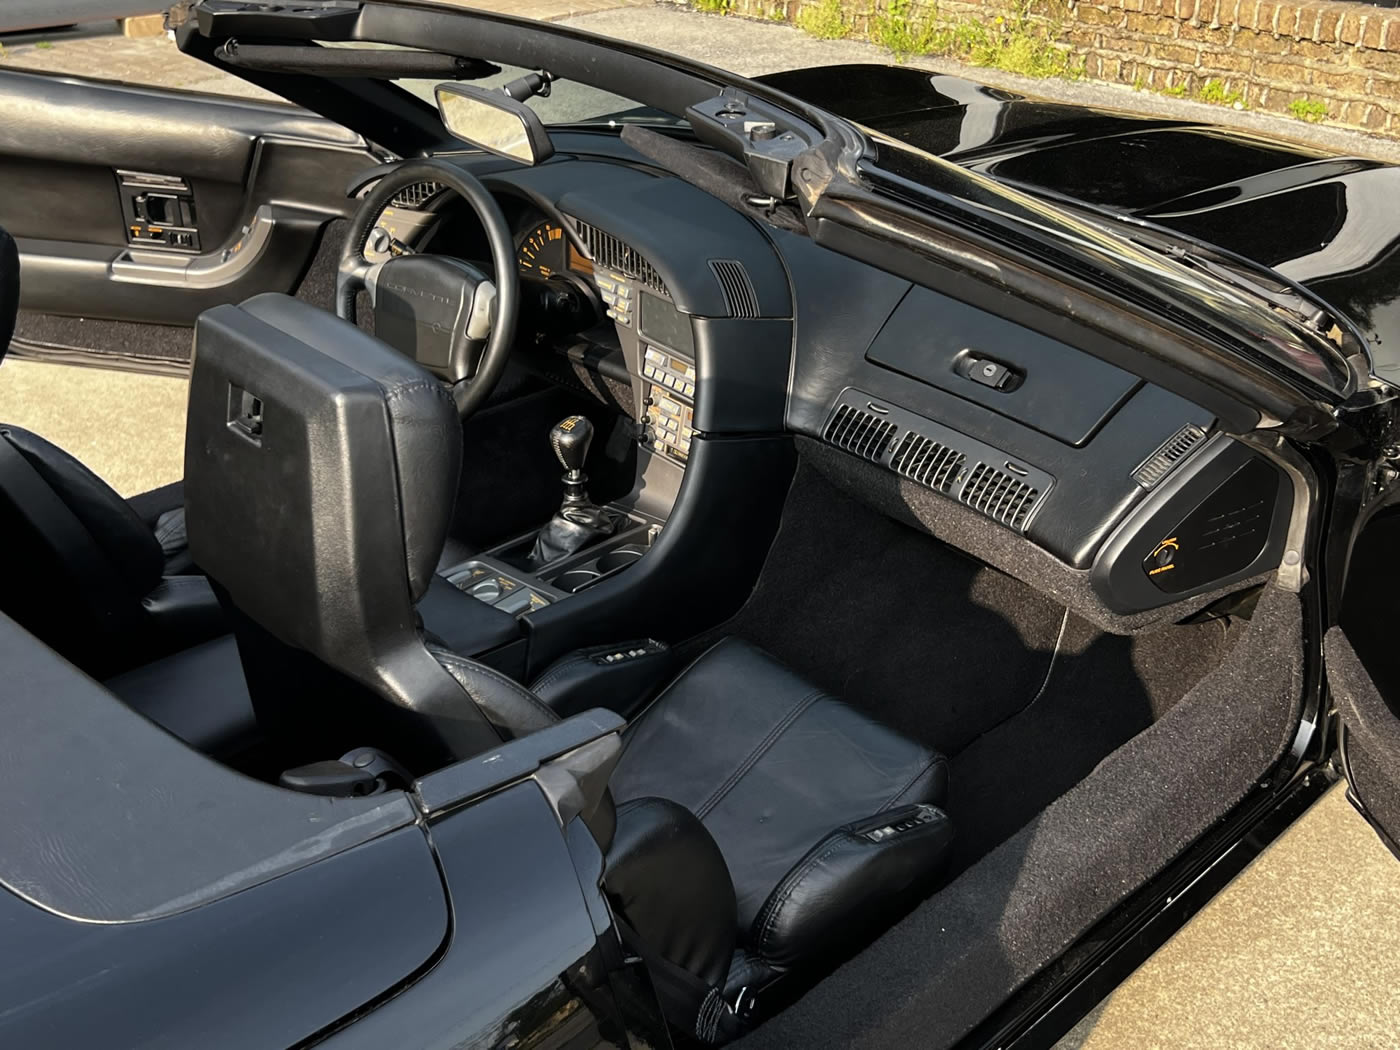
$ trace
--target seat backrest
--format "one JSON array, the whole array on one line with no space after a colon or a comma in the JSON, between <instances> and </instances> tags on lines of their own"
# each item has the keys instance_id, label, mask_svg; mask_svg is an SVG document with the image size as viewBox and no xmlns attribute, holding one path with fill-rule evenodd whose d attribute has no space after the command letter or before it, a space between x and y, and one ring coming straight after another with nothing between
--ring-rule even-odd
<instances>
[{"instance_id":1,"label":"seat backrest","mask_svg":"<svg viewBox=\"0 0 1400 1050\"><path fill-rule=\"evenodd\" d=\"M140 656L145 622L142 599L161 581L162 551L153 534L125 501L82 463L36 434L12 425L0 424L0 534L5 540L0 555L0 608L91 674L103 675ZM19 257L14 239L0 228L0 361L9 348L17 317L20 284Z\"/></svg>"},{"instance_id":2,"label":"seat backrest","mask_svg":"<svg viewBox=\"0 0 1400 1050\"><path fill-rule=\"evenodd\" d=\"M416 363L341 319L285 295L269 294L204 312L197 321L187 423L185 473L186 518L191 553L236 609L240 645L259 722L305 736L397 712L410 714L414 733L394 732L396 740L419 742L417 766L477 753L500 740L459 683L426 648L413 606L426 591L441 553L455 500L461 457L461 425L448 391ZM315 672L316 662L357 683L370 697ZM294 652L271 659L281 646Z\"/></svg>"}]
</instances>

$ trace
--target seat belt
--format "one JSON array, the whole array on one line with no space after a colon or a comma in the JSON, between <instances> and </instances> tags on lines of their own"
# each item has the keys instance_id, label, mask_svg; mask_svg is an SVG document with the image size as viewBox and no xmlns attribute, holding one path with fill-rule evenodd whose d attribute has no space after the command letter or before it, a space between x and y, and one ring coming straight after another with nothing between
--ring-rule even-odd
<instances>
[{"instance_id":1,"label":"seat belt","mask_svg":"<svg viewBox=\"0 0 1400 1050\"><path fill-rule=\"evenodd\" d=\"M66 567L73 576L83 600L98 623L118 634L125 627L126 611L132 606L132 597L120 589L110 558L100 548L90 531L22 453L12 445L4 431L0 429L0 496L11 504L15 512Z\"/></svg>"}]
</instances>

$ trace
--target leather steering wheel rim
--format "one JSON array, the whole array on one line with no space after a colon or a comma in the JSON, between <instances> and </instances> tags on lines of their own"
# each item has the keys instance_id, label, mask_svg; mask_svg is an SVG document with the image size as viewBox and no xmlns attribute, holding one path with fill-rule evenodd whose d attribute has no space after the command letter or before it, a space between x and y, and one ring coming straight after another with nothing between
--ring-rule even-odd
<instances>
[{"instance_id":1,"label":"leather steering wheel rim","mask_svg":"<svg viewBox=\"0 0 1400 1050\"><path fill-rule=\"evenodd\" d=\"M369 234L384 208L402 188L418 182L433 182L453 190L470 205L486 233L491 252L496 294L492 327L474 376L452 383L452 395L460 416L465 418L482 405L502 376L514 342L520 300L520 283L516 265L514 241L506 219L494 197L476 177L445 160L430 158L406 161L380 179L361 201L352 219L342 249L337 276L336 315L356 324L356 296L366 285L366 276L371 268L363 256Z\"/></svg>"}]
</instances>

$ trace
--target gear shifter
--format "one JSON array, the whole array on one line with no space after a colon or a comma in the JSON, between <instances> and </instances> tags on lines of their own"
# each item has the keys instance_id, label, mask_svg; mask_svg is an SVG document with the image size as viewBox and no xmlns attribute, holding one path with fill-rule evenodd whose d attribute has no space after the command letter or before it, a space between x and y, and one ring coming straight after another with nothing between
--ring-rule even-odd
<instances>
[{"instance_id":1,"label":"gear shifter","mask_svg":"<svg viewBox=\"0 0 1400 1050\"><path fill-rule=\"evenodd\" d=\"M549 436L550 444L565 471L563 478L564 496L561 507L537 535L529 560L529 567L537 569L574 553L588 545L612 535L618 524L617 516L591 502L587 490L587 476L583 469L594 432L591 422L583 416L575 415L566 418L552 428Z\"/></svg>"}]
</instances>

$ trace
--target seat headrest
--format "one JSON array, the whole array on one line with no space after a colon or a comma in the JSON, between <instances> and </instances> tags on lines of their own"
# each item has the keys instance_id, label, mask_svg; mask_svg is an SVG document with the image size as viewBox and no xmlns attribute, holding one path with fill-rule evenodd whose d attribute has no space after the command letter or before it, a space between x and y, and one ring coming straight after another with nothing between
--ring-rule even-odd
<instances>
[{"instance_id":1,"label":"seat headrest","mask_svg":"<svg viewBox=\"0 0 1400 1050\"><path fill-rule=\"evenodd\" d=\"M4 359L11 341L16 322L19 303L20 277L19 255L15 241L4 229L0 227L0 362Z\"/></svg>"},{"instance_id":2,"label":"seat headrest","mask_svg":"<svg viewBox=\"0 0 1400 1050\"><path fill-rule=\"evenodd\" d=\"M247 616L284 642L318 655L353 673L359 660L374 660L376 648L414 626L413 604L426 592L441 554L453 510L461 461L461 427L450 393L422 367L353 325L286 295L268 294L203 312L196 324L186 437L185 486L187 526L192 557Z\"/></svg>"}]
</instances>

